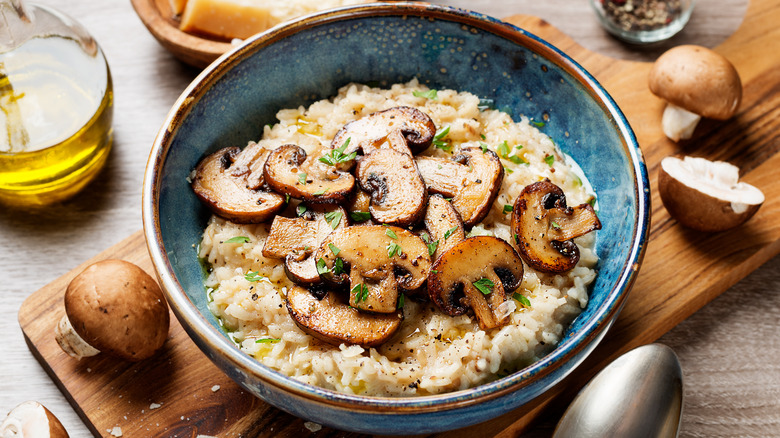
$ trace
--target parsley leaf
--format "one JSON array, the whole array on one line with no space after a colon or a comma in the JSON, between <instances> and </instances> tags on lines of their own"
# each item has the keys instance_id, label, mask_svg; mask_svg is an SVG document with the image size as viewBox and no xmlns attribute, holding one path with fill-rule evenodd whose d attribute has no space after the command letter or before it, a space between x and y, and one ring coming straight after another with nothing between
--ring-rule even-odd
<instances>
[{"instance_id":1,"label":"parsley leaf","mask_svg":"<svg viewBox=\"0 0 780 438\"><path fill-rule=\"evenodd\" d=\"M398 244L394 242L391 242L387 245L388 257L391 258L395 255L401 256L402 254L402 248Z\"/></svg>"},{"instance_id":2,"label":"parsley leaf","mask_svg":"<svg viewBox=\"0 0 780 438\"><path fill-rule=\"evenodd\" d=\"M426 92L416 90L412 92L415 97L419 97L426 98L432 100L436 100L438 96L437 95L437 90L435 89L430 89L430 90Z\"/></svg>"},{"instance_id":3,"label":"parsley leaf","mask_svg":"<svg viewBox=\"0 0 780 438\"><path fill-rule=\"evenodd\" d=\"M506 214L507 214L513 211L513 205L507 204L506 203L503 207L503 213Z\"/></svg>"},{"instance_id":4,"label":"parsley leaf","mask_svg":"<svg viewBox=\"0 0 780 438\"><path fill-rule=\"evenodd\" d=\"M405 295L402 293L401 292L398 302L397 309L401 309L404 307L405 301Z\"/></svg>"},{"instance_id":5,"label":"parsley leaf","mask_svg":"<svg viewBox=\"0 0 780 438\"><path fill-rule=\"evenodd\" d=\"M351 140L351 137L346 139L346 140L341 147L334 149L329 153L319 158L320 162L333 166L337 164L354 160L357 154L357 151L347 154L344 153L349 144Z\"/></svg>"},{"instance_id":6,"label":"parsley leaf","mask_svg":"<svg viewBox=\"0 0 780 438\"><path fill-rule=\"evenodd\" d=\"M304 215L303 214L307 211L307 207L305 205L301 204L299 204L296 208L296 212L299 217Z\"/></svg>"},{"instance_id":7,"label":"parsley leaf","mask_svg":"<svg viewBox=\"0 0 780 438\"><path fill-rule=\"evenodd\" d=\"M307 177L307 173L303 173L303 172L298 174L298 182L303 185L307 184L306 183Z\"/></svg>"},{"instance_id":8,"label":"parsley leaf","mask_svg":"<svg viewBox=\"0 0 780 438\"><path fill-rule=\"evenodd\" d=\"M266 277L260 275L258 271L251 271L244 275L245 279L250 282L257 282L262 280L266 278Z\"/></svg>"},{"instance_id":9,"label":"parsley leaf","mask_svg":"<svg viewBox=\"0 0 780 438\"><path fill-rule=\"evenodd\" d=\"M366 301L368 297L369 291L368 287L365 284L361 283L353 287L351 293L355 295L355 300L357 304L362 301Z\"/></svg>"},{"instance_id":10,"label":"parsley leaf","mask_svg":"<svg viewBox=\"0 0 780 438\"><path fill-rule=\"evenodd\" d=\"M517 292L515 292L512 297L521 304L526 307L531 307L531 304L527 297Z\"/></svg>"},{"instance_id":11,"label":"parsley leaf","mask_svg":"<svg viewBox=\"0 0 780 438\"><path fill-rule=\"evenodd\" d=\"M512 155L504 158L514 163L515 164L524 164L528 165L530 163L528 162L522 158L516 155Z\"/></svg>"},{"instance_id":12,"label":"parsley leaf","mask_svg":"<svg viewBox=\"0 0 780 438\"><path fill-rule=\"evenodd\" d=\"M486 278L480 278L480 279L472 283L480 292L486 295L491 294L495 285L490 279Z\"/></svg>"},{"instance_id":13,"label":"parsley leaf","mask_svg":"<svg viewBox=\"0 0 780 438\"><path fill-rule=\"evenodd\" d=\"M398 237L394 231L389 228L386 228L385 234L391 238L397 240L398 238Z\"/></svg>"},{"instance_id":14,"label":"parsley leaf","mask_svg":"<svg viewBox=\"0 0 780 438\"><path fill-rule=\"evenodd\" d=\"M319 275L323 275L328 273L330 270L327 266L325 260L321 258L316 261L316 268Z\"/></svg>"},{"instance_id":15,"label":"parsley leaf","mask_svg":"<svg viewBox=\"0 0 780 438\"><path fill-rule=\"evenodd\" d=\"M331 243L328 243L328 246L331 251L334 255L335 256L337 256L340 251L340 249Z\"/></svg>"},{"instance_id":16,"label":"parsley leaf","mask_svg":"<svg viewBox=\"0 0 780 438\"><path fill-rule=\"evenodd\" d=\"M498 147L497 149L498 153L502 158L506 158L508 156L510 149L506 140L504 140Z\"/></svg>"},{"instance_id":17,"label":"parsley leaf","mask_svg":"<svg viewBox=\"0 0 780 438\"><path fill-rule=\"evenodd\" d=\"M256 339L255 343L275 343L281 341L281 339L279 338L262 338L260 339Z\"/></svg>"},{"instance_id":18,"label":"parsley leaf","mask_svg":"<svg viewBox=\"0 0 780 438\"><path fill-rule=\"evenodd\" d=\"M428 249L429 255L429 256L433 256L433 255L436 251L439 244L439 240L436 240L432 242L426 244Z\"/></svg>"},{"instance_id":19,"label":"parsley leaf","mask_svg":"<svg viewBox=\"0 0 780 438\"><path fill-rule=\"evenodd\" d=\"M341 221L343 215L341 211L335 211L333 212L329 212L324 215L326 221L332 229L336 229Z\"/></svg>"},{"instance_id":20,"label":"parsley leaf","mask_svg":"<svg viewBox=\"0 0 780 438\"><path fill-rule=\"evenodd\" d=\"M249 237L243 236L235 236L223 242L226 243L249 243L250 241Z\"/></svg>"},{"instance_id":21,"label":"parsley leaf","mask_svg":"<svg viewBox=\"0 0 780 438\"><path fill-rule=\"evenodd\" d=\"M488 148L488 145L486 143L482 142L479 143L479 144L483 154L487 152Z\"/></svg>"},{"instance_id":22,"label":"parsley leaf","mask_svg":"<svg viewBox=\"0 0 780 438\"><path fill-rule=\"evenodd\" d=\"M560 230L561 228L561 227L557 222L553 221L551 221L551 226L556 230Z\"/></svg>"},{"instance_id":23,"label":"parsley leaf","mask_svg":"<svg viewBox=\"0 0 780 438\"><path fill-rule=\"evenodd\" d=\"M555 159L554 155L547 155L546 157L545 155L544 162L549 165L548 166L552 167L555 160Z\"/></svg>"},{"instance_id":24,"label":"parsley leaf","mask_svg":"<svg viewBox=\"0 0 780 438\"><path fill-rule=\"evenodd\" d=\"M458 230L458 226L455 226L445 232L444 237L446 241L454 232Z\"/></svg>"},{"instance_id":25,"label":"parsley leaf","mask_svg":"<svg viewBox=\"0 0 780 438\"><path fill-rule=\"evenodd\" d=\"M318 196L324 194L327 190L328 189L324 189L313 193L313 195Z\"/></svg>"},{"instance_id":26,"label":"parsley leaf","mask_svg":"<svg viewBox=\"0 0 780 438\"><path fill-rule=\"evenodd\" d=\"M341 258L337 258L334 262L333 274L335 275L339 275L345 272L344 269L343 265L343 261Z\"/></svg>"},{"instance_id":27,"label":"parsley leaf","mask_svg":"<svg viewBox=\"0 0 780 438\"><path fill-rule=\"evenodd\" d=\"M371 216L370 212L354 211L353 212L349 212L349 215L352 220L356 222L363 222L368 220L372 217Z\"/></svg>"},{"instance_id":28,"label":"parsley leaf","mask_svg":"<svg viewBox=\"0 0 780 438\"><path fill-rule=\"evenodd\" d=\"M433 142L434 147L444 150L446 152L451 152L452 146L448 141L443 139L448 135L450 129L450 125L444 128L437 131L434 137Z\"/></svg>"},{"instance_id":29,"label":"parsley leaf","mask_svg":"<svg viewBox=\"0 0 780 438\"><path fill-rule=\"evenodd\" d=\"M539 121L535 121L531 120L530 123L539 128L543 127L546 125L545 122Z\"/></svg>"}]
</instances>

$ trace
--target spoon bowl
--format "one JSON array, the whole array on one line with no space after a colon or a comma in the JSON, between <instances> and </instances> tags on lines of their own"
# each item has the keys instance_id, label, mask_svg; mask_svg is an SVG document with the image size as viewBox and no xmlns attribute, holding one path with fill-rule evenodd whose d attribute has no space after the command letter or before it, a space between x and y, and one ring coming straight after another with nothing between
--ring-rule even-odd
<instances>
[{"instance_id":1,"label":"spoon bowl","mask_svg":"<svg viewBox=\"0 0 780 438\"><path fill-rule=\"evenodd\" d=\"M555 429L554 438L627 437L676 437L679 430L683 404L683 376L679 360L671 348L660 344L649 344L630 351L619 357L597 374L579 393L567 409Z\"/></svg>"}]
</instances>

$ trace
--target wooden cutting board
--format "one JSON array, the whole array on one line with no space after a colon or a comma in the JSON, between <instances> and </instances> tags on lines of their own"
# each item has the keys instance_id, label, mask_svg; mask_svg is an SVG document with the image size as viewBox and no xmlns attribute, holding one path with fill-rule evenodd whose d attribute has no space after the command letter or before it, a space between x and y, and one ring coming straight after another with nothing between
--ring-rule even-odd
<instances>
[{"instance_id":1,"label":"wooden cutting board","mask_svg":"<svg viewBox=\"0 0 780 438\"><path fill-rule=\"evenodd\" d=\"M569 378L524 407L486 423L447 433L448 438L480 436L516 436L544 411L553 416L589 378L620 353L655 340L780 251L780 170L780 74L780 5L774 0L753 0L738 31L716 49L735 64L744 84L744 97L737 116L725 123L703 121L692 140L679 145L665 139L659 127L663 103L649 92L645 83L650 64L610 59L584 49L540 18L513 15L506 20L542 37L574 58L593 74L616 100L631 124L643 150L651 177L652 203L652 226L645 260L636 283L617 322L599 347ZM170 337L162 354L140 364L129 364L100 356L76 361L62 354L53 337L53 328L63 314L62 295L69 280L89 264L104 258L121 258L135 263L153 273L142 233L138 232L31 295L19 310L19 321L30 349L96 436L107 436L118 426L125 436L257 436L294 437L318 427L276 409L250 395L219 371L188 337L173 317ZM743 227L721 234L704 234L684 229L668 216L657 195L657 167L662 157L678 153L728 161L742 168L743 180L762 188L768 199L756 216ZM355 437L359 435L323 429L318 435Z\"/></svg>"}]
</instances>

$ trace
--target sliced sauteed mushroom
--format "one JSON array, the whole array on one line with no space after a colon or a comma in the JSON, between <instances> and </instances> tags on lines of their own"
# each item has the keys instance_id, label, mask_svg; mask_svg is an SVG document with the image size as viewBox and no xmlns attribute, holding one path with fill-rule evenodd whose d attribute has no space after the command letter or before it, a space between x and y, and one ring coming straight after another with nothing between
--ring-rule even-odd
<instances>
[{"instance_id":1,"label":"sliced sauteed mushroom","mask_svg":"<svg viewBox=\"0 0 780 438\"><path fill-rule=\"evenodd\" d=\"M548 180L544 180L526 186L514 203L512 217L512 228L520 255L528 265L540 271L554 273L560 273L572 269L579 260L579 248L571 239L584 235L591 231L601 229L601 224L591 205L583 204L573 208L567 206L565 194L559 187Z\"/></svg>"},{"instance_id":2,"label":"sliced sauteed mushroom","mask_svg":"<svg viewBox=\"0 0 780 438\"><path fill-rule=\"evenodd\" d=\"M307 154L304 149L296 145L287 144L279 147L272 151L267 160L264 169L264 177L268 184L276 191L304 201L316 203L344 203L349 197L355 186L354 177L349 173L340 171L333 167L322 164L317 159L307 159Z\"/></svg>"},{"instance_id":3,"label":"sliced sauteed mushroom","mask_svg":"<svg viewBox=\"0 0 780 438\"><path fill-rule=\"evenodd\" d=\"M299 284L310 285L321 281L313 254L327 236L332 230L347 226L346 212L339 206L323 206L302 204L298 206L299 217L291 218L276 216L264 245L262 252L265 257L280 258L284 259L285 272L290 280Z\"/></svg>"},{"instance_id":4,"label":"sliced sauteed mushroom","mask_svg":"<svg viewBox=\"0 0 780 438\"><path fill-rule=\"evenodd\" d=\"M377 149L360 160L356 169L356 173L361 189L371 194L371 204L369 210L373 219L377 222L396 225L400 227L405 227L415 223L424 215L427 198L427 191L414 160L413 156L390 149Z\"/></svg>"},{"instance_id":5,"label":"sliced sauteed mushroom","mask_svg":"<svg viewBox=\"0 0 780 438\"><path fill-rule=\"evenodd\" d=\"M436 133L435 124L427 114L414 108L401 106L379 111L347 124L336 134L331 145L331 149L338 149L344 145L349 138L349 144L343 153L348 154L362 149L364 156L376 149L388 147L407 154L419 153L429 147Z\"/></svg>"},{"instance_id":6,"label":"sliced sauteed mushroom","mask_svg":"<svg viewBox=\"0 0 780 438\"><path fill-rule=\"evenodd\" d=\"M450 161L442 158L419 156L416 160L419 171L429 191L451 198L453 206L459 212L465 226L470 227L481 221L488 213L500 189L503 180L504 170L497 155L493 151L470 147L464 149Z\"/></svg>"},{"instance_id":7,"label":"sliced sauteed mushroom","mask_svg":"<svg viewBox=\"0 0 780 438\"><path fill-rule=\"evenodd\" d=\"M382 313L396 312L399 289L409 292L413 292L424 284L431 268L431 262L426 244L416 235L402 228L392 226L368 225L346 227L333 232L325 239L315 255L320 273L327 279L338 284L349 283L350 297L350 305L360 310Z\"/></svg>"},{"instance_id":8,"label":"sliced sauteed mushroom","mask_svg":"<svg viewBox=\"0 0 780 438\"><path fill-rule=\"evenodd\" d=\"M243 151L237 147L229 147L220 150L204 158L196 167L192 178L191 187L200 200L216 214L226 219L240 223L258 223L269 219L286 206L285 197L277 193L262 189L264 181L256 169L263 164L267 154L255 147L248 147Z\"/></svg>"},{"instance_id":9,"label":"sliced sauteed mushroom","mask_svg":"<svg viewBox=\"0 0 780 438\"><path fill-rule=\"evenodd\" d=\"M425 226L429 234L429 248L436 249L431 259L436 260L446 251L461 241L465 239L465 231L459 214L452 204L445 199L440 195L436 194L429 197L428 204L424 220Z\"/></svg>"},{"instance_id":10,"label":"sliced sauteed mushroom","mask_svg":"<svg viewBox=\"0 0 780 438\"><path fill-rule=\"evenodd\" d=\"M370 221L371 217L370 208L371 198L371 194L358 188L351 199L345 207L348 210L350 219L353 223L374 224Z\"/></svg>"},{"instance_id":11,"label":"sliced sauteed mushroom","mask_svg":"<svg viewBox=\"0 0 780 438\"><path fill-rule=\"evenodd\" d=\"M329 343L337 345L343 343L360 345L364 347L369 347L379 345L390 339L400 326L403 316L401 311L384 314L372 314L360 312L346 303L333 291L329 291L323 299L319 300L302 287L295 286L286 293L286 303L288 311L295 323L304 331L312 336Z\"/></svg>"},{"instance_id":12,"label":"sliced sauteed mushroom","mask_svg":"<svg viewBox=\"0 0 780 438\"><path fill-rule=\"evenodd\" d=\"M521 259L512 247L504 240L490 236L478 236L465 239L441 255L433 265L431 274L428 279L428 290L431 300L445 313L452 316L464 314L469 308L473 310L481 329L486 330L507 324L510 312L507 295L521 285L523 274L523 267Z\"/></svg>"}]
</instances>

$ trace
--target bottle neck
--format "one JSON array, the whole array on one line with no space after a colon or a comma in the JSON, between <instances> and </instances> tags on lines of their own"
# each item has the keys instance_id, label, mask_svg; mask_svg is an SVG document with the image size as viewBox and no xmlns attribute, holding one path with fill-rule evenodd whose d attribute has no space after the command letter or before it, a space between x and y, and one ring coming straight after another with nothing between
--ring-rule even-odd
<instances>
[{"instance_id":1,"label":"bottle neck","mask_svg":"<svg viewBox=\"0 0 780 438\"><path fill-rule=\"evenodd\" d=\"M12 50L20 45L30 37L34 31L34 27L33 16L25 5L22 0L0 0L0 54Z\"/></svg>"}]
</instances>

